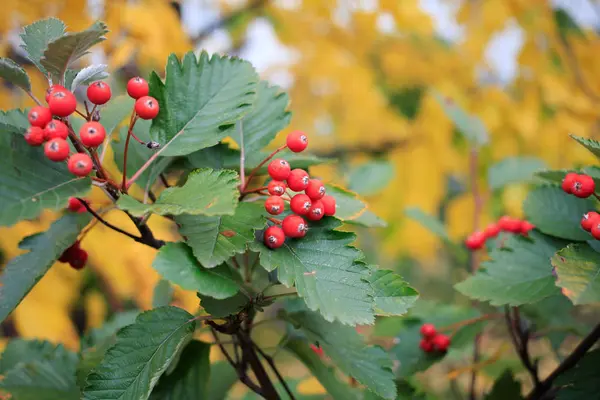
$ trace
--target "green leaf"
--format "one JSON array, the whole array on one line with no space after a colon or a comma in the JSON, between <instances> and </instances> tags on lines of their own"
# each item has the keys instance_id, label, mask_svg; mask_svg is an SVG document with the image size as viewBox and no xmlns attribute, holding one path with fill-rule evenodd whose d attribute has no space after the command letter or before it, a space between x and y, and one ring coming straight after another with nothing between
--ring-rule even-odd
<instances>
[{"instance_id":1,"label":"green leaf","mask_svg":"<svg viewBox=\"0 0 600 400\"><path fill-rule=\"evenodd\" d=\"M427 400L425 394L419 393L415 387L405 380L396 380L397 391L397 395L395 400ZM381 400L382 398L366 390L364 394L363 400Z\"/></svg>"},{"instance_id":2,"label":"green leaf","mask_svg":"<svg viewBox=\"0 0 600 400\"><path fill-rule=\"evenodd\" d=\"M105 40L105 36L108 32L107 27L103 22L97 21L87 29L83 31L74 33L70 32L58 38L47 43L47 47L45 50L41 59L41 64L56 82L62 82L67 68L80 58L86 55L91 47Z\"/></svg>"},{"instance_id":3,"label":"green leaf","mask_svg":"<svg viewBox=\"0 0 600 400\"><path fill-rule=\"evenodd\" d=\"M54 359L66 359L71 358L76 361L77 357L74 353L67 350L61 345L57 346L47 341L35 340L29 340L17 338L8 341L0 360L0 374L4 375L9 371L17 367L21 364L28 364L37 361L46 361Z\"/></svg>"},{"instance_id":4,"label":"green leaf","mask_svg":"<svg viewBox=\"0 0 600 400\"><path fill-rule=\"evenodd\" d=\"M14 110L0 115L0 127L9 132L1 132L0 139L0 196L0 226L9 226L23 219L31 219L36 217L46 208L54 210L66 208L69 196L84 196L91 188L91 178L78 178L69 172L65 163L58 163L50 161L44 154L43 149L29 146L24 139L22 135L26 128L19 125L26 122L26 116L19 111ZM21 134L15 132L21 128Z\"/></svg>"},{"instance_id":5,"label":"green leaf","mask_svg":"<svg viewBox=\"0 0 600 400\"><path fill-rule=\"evenodd\" d=\"M563 192L559 187L541 187L530 192L524 203L523 208L528 220L536 226L541 232L564 239L580 241L588 240L590 237L589 233L583 230L580 225L582 215L594 209L594 203L589 199L581 199Z\"/></svg>"},{"instance_id":6,"label":"green leaf","mask_svg":"<svg viewBox=\"0 0 600 400\"><path fill-rule=\"evenodd\" d=\"M530 182L537 171L547 168L545 162L535 157L509 157L492 165L488 170L488 184L491 190L496 190L508 185L517 183Z\"/></svg>"},{"instance_id":7,"label":"green leaf","mask_svg":"<svg viewBox=\"0 0 600 400\"><path fill-rule=\"evenodd\" d=\"M369 211L365 202L360 199L357 194L340 187L332 185L326 185L327 194L333 196L336 200L336 212L335 216L347 223L371 227L384 227L388 225L385 222ZM368 219L360 218L365 216L366 213L371 213L371 217Z\"/></svg>"},{"instance_id":8,"label":"green leaf","mask_svg":"<svg viewBox=\"0 0 600 400\"><path fill-rule=\"evenodd\" d=\"M176 215L185 214L214 216L215 215L233 215L238 204L239 192L237 188L239 181L237 172L230 170L214 170L208 168L196 170L189 174L187 181L182 187L172 187L164 190L160 195L155 203L149 204L144 204L129 196L123 195L116 204L121 208L127 210L135 216L141 216L147 213L153 213L161 215Z\"/></svg>"},{"instance_id":9,"label":"green leaf","mask_svg":"<svg viewBox=\"0 0 600 400\"><path fill-rule=\"evenodd\" d=\"M323 351L341 371L352 377L375 393L386 399L395 399L396 391L392 369L392 362L387 353L381 347L365 345L361 337L354 328L337 322L328 322L317 313L306 310L303 306L299 307L296 301L286 317L292 324L303 332L311 342L318 342Z\"/></svg>"},{"instance_id":10,"label":"green leaf","mask_svg":"<svg viewBox=\"0 0 600 400\"><path fill-rule=\"evenodd\" d=\"M600 142L597 141L592 139L589 139L570 134L571 139L572 138L579 143L584 147L587 149L598 158L600 158Z\"/></svg>"},{"instance_id":11,"label":"green leaf","mask_svg":"<svg viewBox=\"0 0 600 400\"><path fill-rule=\"evenodd\" d=\"M66 88L71 88L74 81L77 75L80 71L80 69L74 69L68 68L65 73L64 84L63 86ZM73 131L77 132L77 129Z\"/></svg>"},{"instance_id":12,"label":"green leaf","mask_svg":"<svg viewBox=\"0 0 600 400\"><path fill-rule=\"evenodd\" d=\"M502 375L494 384L490 393L485 396L485 400L502 400L511 399L518 400L523 398L521 395L521 383L517 380L515 378L510 370L506 370Z\"/></svg>"},{"instance_id":13,"label":"green leaf","mask_svg":"<svg viewBox=\"0 0 600 400\"><path fill-rule=\"evenodd\" d=\"M171 373L162 376L158 384L154 389L149 400L162 400L201 399L205 399L207 395L208 384L210 373L210 362L209 357L211 345L199 341L193 340L184 348L176 367Z\"/></svg>"},{"instance_id":14,"label":"green leaf","mask_svg":"<svg viewBox=\"0 0 600 400\"><path fill-rule=\"evenodd\" d=\"M447 98L436 92L434 96L439 102L447 116L470 143L479 146L487 144L489 141L489 136L486 128L480 119L467 113L461 108L451 99Z\"/></svg>"},{"instance_id":15,"label":"green leaf","mask_svg":"<svg viewBox=\"0 0 600 400\"><path fill-rule=\"evenodd\" d=\"M577 364L576 366L566 371L556 379L555 385L560 388L556 398L558 400L580 400L597 398L600 391L600 381L598 378L598 366L600 362L600 350L596 349L587 353Z\"/></svg>"},{"instance_id":16,"label":"green leaf","mask_svg":"<svg viewBox=\"0 0 600 400\"><path fill-rule=\"evenodd\" d=\"M563 288L563 293L576 305L600 303L600 254L586 244L571 244L556 253L552 259L552 264L556 271L557 275L556 285Z\"/></svg>"},{"instance_id":17,"label":"green leaf","mask_svg":"<svg viewBox=\"0 0 600 400\"><path fill-rule=\"evenodd\" d=\"M31 92L31 84L30 79L27 73L21 66L10 59L2 57L0 57L0 77L17 86L21 88L27 92Z\"/></svg>"},{"instance_id":18,"label":"green leaf","mask_svg":"<svg viewBox=\"0 0 600 400\"><path fill-rule=\"evenodd\" d=\"M228 361L217 361L219 362L212 363L210 367L211 372L208 387L206 399L209 400L222 400L227 398L227 394L229 391L238 380L238 374Z\"/></svg>"},{"instance_id":19,"label":"green leaf","mask_svg":"<svg viewBox=\"0 0 600 400\"><path fill-rule=\"evenodd\" d=\"M0 321L4 321L7 317L51 267L64 251L76 241L78 235L91 219L87 214L68 214L53 223L48 231L36 234L23 239L19 245L21 249L30 251L11 260L0 275Z\"/></svg>"},{"instance_id":20,"label":"green leaf","mask_svg":"<svg viewBox=\"0 0 600 400\"><path fill-rule=\"evenodd\" d=\"M153 308L159 308L157 307L167 306L172 302L174 289L168 280L162 279L154 286L152 305Z\"/></svg>"},{"instance_id":21,"label":"green leaf","mask_svg":"<svg viewBox=\"0 0 600 400\"><path fill-rule=\"evenodd\" d=\"M107 135L109 135L123 122L125 118L131 115L135 100L126 95L122 95L114 98L106 105L101 108L101 122L105 129ZM149 121L139 120L136 123L136 127L140 126L142 131L134 130L135 134L139 133L146 138L149 138L148 132L149 126ZM130 146L129 153L130 157L135 147L144 147L138 144L134 146ZM117 164L119 167L122 163L122 157ZM148 152L146 158L147 159L152 152ZM115 145L113 142L113 149Z\"/></svg>"},{"instance_id":22,"label":"green leaf","mask_svg":"<svg viewBox=\"0 0 600 400\"><path fill-rule=\"evenodd\" d=\"M197 216L185 214L176 217L175 221L179 226L179 232L185 239L187 244L191 247L196 258L205 268L212 268L224 262L232 256L246 251L247 245L255 240L254 231L265 227L264 207L260 204L243 202L238 207L233 216Z\"/></svg>"},{"instance_id":23,"label":"green leaf","mask_svg":"<svg viewBox=\"0 0 600 400\"><path fill-rule=\"evenodd\" d=\"M183 347L190 341L196 325L194 317L185 310L175 307L162 307L140 314L133 325L128 326L119 331L116 344L110 349L97 369L88 376L87 385L83 392L83 398L87 400L140 399L145 399L149 397L160 376L164 373Z\"/></svg>"},{"instance_id":24,"label":"green leaf","mask_svg":"<svg viewBox=\"0 0 600 400\"><path fill-rule=\"evenodd\" d=\"M529 238L518 236L510 236L506 241L503 248L495 249L490 253L490 260L483 263L482 268L474 275L455 285L456 290L473 299L488 301L495 306L506 305L517 306L535 302L559 293L555 285L550 259L556 252L568 243L543 235L536 231L532 231Z\"/></svg>"},{"instance_id":25,"label":"green leaf","mask_svg":"<svg viewBox=\"0 0 600 400\"><path fill-rule=\"evenodd\" d=\"M130 310L115 314L99 328L92 329L84 338L82 344L83 348L87 348L99 345L115 336L118 331L125 326L133 324L140 313L138 310Z\"/></svg>"},{"instance_id":26,"label":"green leaf","mask_svg":"<svg viewBox=\"0 0 600 400\"><path fill-rule=\"evenodd\" d=\"M363 164L353 169L349 172L347 180L350 190L364 196L375 195L384 189L391 181L394 177L394 167L388 160L374 160Z\"/></svg>"},{"instance_id":27,"label":"green leaf","mask_svg":"<svg viewBox=\"0 0 600 400\"><path fill-rule=\"evenodd\" d=\"M56 18L49 18L40 20L24 27L21 35L20 36L23 42L21 46L28 54L28 58L33 62L40 71L46 74L46 70L40 62L49 43L61 37L65 34L66 26L62 21Z\"/></svg>"},{"instance_id":28,"label":"green leaf","mask_svg":"<svg viewBox=\"0 0 600 400\"><path fill-rule=\"evenodd\" d=\"M75 91L79 85L88 85L95 81L101 80L106 78L110 75L106 70L108 66L104 64L98 64L96 65L91 65L80 70L74 78L70 87L70 91Z\"/></svg>"},{"instance_id":29,"label":"green leaf","mask_svg":"<svg viewBox=\"0 0 600 400\"><path fill-rule=\"evenodd\" d=\"M158 152L163 156L176 156L189 154L197 150L215 145L222 139L231 134L235 123L251 110L256 97L258 75L250 63L239 59L216 55L209 57L206 52L202 52L198 60L193 52L188 52L181 62L174 54L169 57L166 68L166 80L164 84L155 72L150 78L150 94L157 99L160 105L160 111L157 117L153 120L151 132L152 138L162 145Z\"/></svg>"},{"instance_id":30,"label":"green leaf","mask_svg":"<svg viewBox=\"0 0 600 400\"><path fill-rule=\"evenodd\" d=\"M375 314L383 316L403 315L413 306L419 295L417 291L408 285L401 277L390 270L380 270L373 267L369 281L374 291Z\"/></svg>"},{"instance_id":31,"label":"green leaf","mask_svg":"<svg viewBox=\"0 0 600 400\"><path fill-rule=\"evenodd\" d=\"M218 299L199 293L197 294L201 302L201 305L207 313L216 318L223 318L240 312L249 304L249 300L247 296L241 292L239 292L232 297L222 299Z\"/></svg>"},{"instance_id":32,"label":"green leaf","mask_svg":"<svg viewBox=\"0 0 600 400\"><path fill-rule=\"evenodd\" d=\"M231 297L238 292L239 286L235 281L227 265L223 265L216 268L207 269L200 264L193 255L191 248L184 243L180 242L176 243L169 243L162 247L153 262L152 267L164 278L178 285L184 289L197 291L205 295L211 296L220 299Z\"/></svg>"},{"instance_id":33,"label":"green leaf","mask_svg":"<svg viewBox=\"0 0 600 400\"><path fill-rule=\"evenodd\" d=\"M420 208L414 207L409 207L405 209L405 215L410 218L414 220L433 233L437 236L443 239L448 242L452 241L443 223L437 219L432 216L425 213Z\"/></svg>"},{"instance_id":34,"label":"green leaf","mask_svg":"<svg viewBox=\"0 0 600 400\"><path fill-rule=\"evenodd\" d=\"M0 138L4 137L4 140L0 139L3 146L10 146L11 140L17 140L17 138L23 141L22 137L29 126L27 114L25 111L18 109L13 109L5 111L0 110L0 131L1 135Z\"/></svg>"}]
</instances>

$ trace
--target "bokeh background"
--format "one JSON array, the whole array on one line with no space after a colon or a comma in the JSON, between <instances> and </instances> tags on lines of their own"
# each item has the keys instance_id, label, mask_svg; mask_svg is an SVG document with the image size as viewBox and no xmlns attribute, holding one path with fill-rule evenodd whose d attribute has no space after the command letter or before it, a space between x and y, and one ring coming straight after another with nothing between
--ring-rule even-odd
<instances>
[{"instance_id":1,"label":"bokeh background","mask_svg":"<svg viewBox=\"0 0 600 400\"><path fill-rule=\"evenodd\" d=\"M370 261L398 271L429 300L462 303L451 284L465 276L468 267L440 239L404 214L407 207L415 206L444 222L452 240L462 240L473 228L473 199L468 188L468 145L444 112L436 95L445 96L483 122L491 141L480 150L478 178L485 204L481 225L505 214L522 218L521 204L527 193L527 185L516 184L494 191L486 189L486 168L502 159L521 155L534 156L539 164L556 169L593 162L586 150L569 139L568 133L595 138L600 128L600 37L600 2L577 0L182 0L2 0L0 19L0 54L25 63L19 48L19 31L23 25L48 16L60 17L72 31L84 29L97 19L106 21L111 31L107 40L90 55L86 62L108 64L114 92L121 92L125 81L135 75L147 76L151 70L162 71L168 54L194 50L234 54L252 61L262 76L290 92L293 119L289 128L307 131L312 153L338 159L334 165L314 167L313 174L356 191L387 224L384 228L357 231ZM16 335L47 339L77 350L81 331L100 325L113 311L131 308L150 309L154 287L160 277L149 267L155 252L125 238L97 224L86 235L82 245L90 254L89 266L83 274L58 263L25 299L2 329L4 339ZM44 213L40 219L0 229L0 249L3 262L19 254L17 243L25 236L47 228L57 214ZM0 90L1 109L32 106L30 99L4 82ZM48 84L32 65L26 65L36 96L41 98ZM175 303L194 312L198 303L194 294L176 290ZM150 223L164 239L176 238L169 223L154 216ZM94 207L109 207L101 192L90 196ZM110 211L107 219L129 228L129 221Z\"/></svg>"}]
</instances>

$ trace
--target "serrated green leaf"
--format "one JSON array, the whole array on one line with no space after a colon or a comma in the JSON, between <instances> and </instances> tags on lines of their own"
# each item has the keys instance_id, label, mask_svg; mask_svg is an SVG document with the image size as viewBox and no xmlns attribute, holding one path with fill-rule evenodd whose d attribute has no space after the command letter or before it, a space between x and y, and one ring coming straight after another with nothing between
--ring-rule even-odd
<instances>
[{"instance_id":1,"label":"serrated green leaf","mask_svg":"<svg viewBox=\"0 0 600 400\"><path fill-rule=\"evenodd\" d=\"M368 279L374 291L373 297L374 299L374 310L377 315L386 316L403 315L412 307L420 294L406 283L401 276L390 270L380 270L376 268L372 268L371 275Z\"/></svg>"},{"instance_id":2,"label":"serrated green leaf","mask_svg":"<svg viewBox=\"0 0 600 400\"><path fill-rule=\"evenodd\" d=\"M84 31L65 34L54 40L47 42L47 47L44 52L40 62L45 69L52 77L57 82L61 82L64 78L65 73L68 67L72 65L75 61L86 55L91 47L105 40L105 36L108 32L107 26L103 22L97 21Z\"/></svg>"},{"instance_id":3,"label":"serrated green leaf","mask_svg":"<svg viewBox=\"0 0 600 400\"><path fill-rule=\"evenodd\" d=\"M185 214L213 216L218 215L233 215L238 204L239 192L237 188L239 181L237 172L230 170L214 170L207 168L196 170L190 173L185 184L180 187L172 187L164 190L157 199L155 203L149 204L144 204L129 196L125 195L121 196L117 204L119 208L127 210L135 216L141 216L147 213L153 213L161 215L176 215Z\"/></svg>"},{"instance_id":4,"label":"serrated green leaf","mask_svg":"<svg viewBox=\"0 0 600 400\"><path fill-rule=\"evenodd\" d=\"M0 140L3 146L10 146L11 140L17 140L11 137L14 136L21 138L29 126L27 114L25 111L18 109L13 109L5 111L0 110L0 132L4 138L4 140Z\"/></svg>"},{"instance_id":5,"label":"serrated green leaf","mask_svg":"<svg viewBox=\"0 0 600 400\"><path fill-rule=\"evenodd\" d=\"M210 57L203 51L198 60L193 52L188 52L181 61L173 54L167 60L165 84L154 72L150 80L150 94L158 100L160 107L159 115L152 121L151 138L161 144L159 154L163 156L174 156L185 155L216 144L222 139L231 134L235 123L252 109L252 105L256 99L256 91L258 76L251 64L240 59L217 55Z\"/></svg>"},{"instance_id":6,"label":"serrated green leaf","mask_svg":"<svg viewBox=\"0 0 600 400\"><path fill-rule=\"evenodd\" d=\"M488 184L491 190L496 190L508 185L518 183L529 182L534 177L535 173L547 167L543 160L533 157L509 157L492 165L488 170Z\"/></svg>"},{"instance_id":7,"label":"serrated green leaf","mask_svg":"<svg viewBox=\"0 0 600 400\"><path fill-rule=\"evenodd\" d=\"M524 203L523 207L528 220L536 226L541 232L564 239L580 241L589 240L590 234L581 228L580 223L583 214L595 209L592 200L588 199L581 199L563 192L559 187L541 187L530 192Z\"/></svg>"},{"instance_id":8,"label":"serrated green leaf","mask_svg":"<svg viewBox=\"0 0 600 400\"><path fill-rule=\"evenodd\" d=\"M447 98L436 92L434 96L442 107L447 116L470 143L477 146L486 145L489 141L489 136L486 128L481 120L475 116L470 115L460 107L451 99Z\"/></svg>"},{"instance_id":9,"label":"serrated green leaf","mask_svg":"<svg viewBox=\"0 0 600 400\"><path fill-rule=\"evenodd\" d=\"M197 261L192 252L192 249L184 243L179 242L177 243L169 243L162 247L153 262L152 267L164 278L178 285L184 289L197 291L205 295L211 296L220 299L231 297L238 292L239 286L235 281L228 266L224 265L214 268L208 269L204 267Z\"/></svg>"},{"instance_id":10,"label":"serrated green leaf","mask_svg":"<svg viewBox=\"0 0 600 400\"><path fill-rule=\"evenodd\" d=\"M570 134L571 139L572 138L579 143L584 147L587 149L598 158L600 158L600 142L597 141L592 139L589 139Z\"/></svg>"},{"instance_id":11,"label":"serrated green leaf","mask_svg":"<svg viewBox=\"0 0 600 400\"><path fill-rule=\"evenodd\" d=\"M482 268L474 275L455 285L456 290L471 298L484 301L488 301L495 306L505 305L518 306L524 304L533 303L558 293L550 262L551 257L568 243L542 234L536 231L532 231L529 238L518 236L508 237L503 248L495 249L490 253L490 260L483 263Z\"/></svg>"},{"instance_id":12,"label":"serrated green leaf","mask_svg":"<svg viewBox=\"0 0 600 400\"><path fill-rule=\"evenodd\" d=\"M4 375L9 371L15 368L20 364L27 364L36 361L45 361L55 359L69 359L76 360L77 356L73 353L67 350L61 345L55 345L47 341L37 340L29 340L18 338L9 340L2 354L0 361L0 374Z\"/></svg>"},{"instance_id":13,"label":"serrated green leaf","mask_svg":"<svg viewBox=\"0 0 600 400\"><path fill-rule=\"evenodd\" d=\"M227 398L226 396L229 391L238 380L238 374L228 361L217 361L219 362L212 363L210 367L211 372L210 376L210 380L208 385L207 396L206 395L207 400L222 400Z\"/></svg>"},{"instance_id":14,"label":"serrated green leaf","mask_svg":"<svg viewBox=\"0 0 600 400\"><path fill-rule=\"evenodd\" d=\"M576 366L566 371L555 380L555 385L560 388L556 397L557 400L580 400L597 398L600 391L600 381L598 378L598 366L600 362L600 350L597 349L589 352L578 362Z\"/></svg>"},{"instance_id":15,"label":"serrated green leaf","mask_svg":"<svg viewBox=\"0 0 600 400\"><path fill-rule=\"evenodd\" d=\"M98 64L96 65L91 65L80 70L76 75L71 84L70 89L71 91L75 91L79 85L88 85L93 82L107 78L110 74L106 71L108 66L104 64Z\"/></svg>"},{"instance_id":16,"label":"serrated green leaf","mask_svg":"<svg viewBox=\"0 0 600 400\"><path fill-rule=\"evenodd\" d=\"M174 289L168 280L162 279L154 287L152 303L152 307L156 308L164 306L167 306L172 302Z\"/></svg>"},{"instance_id":17,"label":"serrated green leaf","mask_svg":"<svg viewBox=\"0 0 600 400\"><path fill-rule=\"evenodd\" d=\"M362 217L369 211L365 202L360 199L357 194L338 186L326 184L327 195L333 196L336 200L336 212L335 217L340 219L347 223L371 227L384 227L388 225L378 217L371 213L372 217L368 219Z\"/></svg>"},{"instance_id":18,"label":"serrated green leaf","mask_svg":"<svg viewBox=\"0 0 600 400\"><path fill-rule=\"evenodd\" d=\"M369 196L377 194L382 190L390 183L394 176L394 167L388 160L374 160L365 163L351 170L348 174L347 181L349 185L348 188L352 191L364 196Z\"/></svg>"},{"instance_id":19,"label":"serrated green leaf","mask_svg":"<svg viewBox=\"0 0 600 400\"><path fill-rule=\"evenodd\" d=\"M405 209L405 215L410 218L414 220L433 233L437 236L443 239L448 242L451 242L451 239L443 223L434 217L429 215L424 212L419 208L414 207L409 207Z\"/></svg>"},{"instance_id":20,"label":"serrated green leaf","mask_svg":"<svg viewBox=\"0 0 600 400\"><path fill-rule=\"evenodd\" d=\"M179 233L184 237L187 244L191 247L196 258L205 268L212 268L224 262L233 255L245 252L249 243L255 240L254 234L255 230L264 228L266 219L263 215L265 209L260 203L242 203L238 207L233 216L196 216L185 214L176 217L175 221L179 226Z\"/></svg>"},{"instance_id":21,"label":"serrated green leaf","mask_svg":"<svg viewBox=\"0 0 600 400\"><path fill-rule=\"evenodd\" d=\"M66 26L62 21L56 18L48 18L46 19L40 20L24 27L20 36L23 42L21 46L28 54L28 58L34 63L39 70L45 74L46 70L40 62L49 43L61 37L65 34Z\"/></svg>"},{"instance_id":22,"label":"serrated green leaf","mask_svg":"<svg viewBox=\"0 0 600 400\"><path fill-rule=\"evenodd\" d=\"M552 266L555 268L557 275L556 285L564 289L562 291L575 305L588 304L592 304L600 302L600 254L594 250L587 244L571 244L557 252L552 258Z\"/></svg>"},{"instance_id":23,"label":"serrated green leaf","mask_svg":"<svg viewBox=\"0 0 600 400\"><path fill-rule=\"evenodd\" d=\"M249 299L245 294L238 292L237 294L231 297L223 299L218 299L199 293L197 294L201 302L201 305L207 313L216 318L223 318L237 313L243 310L249 303Z\"/></svg>"},{"instance_id":24,"label":"serrated green leaf","mask_svg":"<svg viewBox=\"0 0 600 400\"><path fill-rule=\"evenodd\" d=\"M163 375L154 389L149 400L162 400L205 399L207 395L208 384L210 373L210 362L209 358L211 346L209 344L194 340L184 348L175 368L171 373Z\"/></svg>"},{"instance_id":25,"label":"serrated green leaf","mask_svg":"<svg viewBox=\"0 0 600 400\"><path fill-rule=\"evenodd\" d=\"M502 375L494 384L491 391L485 396L485 400L504 400L511 399L518 400L523 398L521 395L521 383L517 380L516 380L511 371L507 370Z\"/></svg>"},{"instance_id":26,"label":"serrated green leaf","mask_svg":"<svg viewBox=\"0 0 600 400\"><path fill-rule=\"evenodd\" d=\"M263 245L262 239L251 244L251 249L260 253L260 264L269 271L277 269L279 280L288 287L295 286L299 294L311 310L318 310L329 321L336 319L346 324L373 324L374 314L372 303L373 290L367 280L370 274L369 268L359 260L364 256L359 250L349 245L357 238L351 233L334 230L341 225L340 221L331 217L327 217L313 224L304 238L298 240L288 239L282 247L272 250Z\"/></svg>"},{"instance_id":27,"label":"serrated green leaf","mask_svg":"<svg viewBox=\"0 0 600 400\"><path fill-rule=\"evenodd\" d=\"M163 307L140 314L135 323L124 328L118 332L116 345L109 349L105 357L97 369L88 376L87 385L83 392L83 399L90 400L145 399L149 397L159 378L165 371L181 350L191 339L196 323L193 316L186 311L176 307Z\"/></svg>"},{"instance_id":28,"label":"serrated green leaf","mask_svg":"<svg viewBox=\"0 0 600 400\"><path fill-rule=\"evenodd\" d=\"M26 237L19 245L21 249L30 251L11 260L5 267L0 275L0 322L5 320L6 318L44 275L65 250L73 244L81 231L91 219L87 214L68 214L52 224L48 231Z\"/></svg>"},{"instance_id":29,"label":"serrated green leaf","mask_svg":"<svg viewBox=\"0 0 600 400\"><path fill-rule=\"evenodd\" d=\"M0 78L3 78L9 82L23 89L24 91L29 92L31 91L31 84L30 79L27 73L21 66L10 59L2 57L0 57Z\"/></svg>"}]
</instances>

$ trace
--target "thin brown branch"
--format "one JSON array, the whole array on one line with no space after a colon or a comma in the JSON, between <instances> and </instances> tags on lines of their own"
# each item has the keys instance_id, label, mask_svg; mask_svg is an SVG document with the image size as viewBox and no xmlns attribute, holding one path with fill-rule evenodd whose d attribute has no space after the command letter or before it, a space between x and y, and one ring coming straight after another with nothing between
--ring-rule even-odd
<instances>
[{"instance_id":1,"label":"thin brown branch","mask_svg":"<svg viewBox=\"0 0 600 400\"><path fill-rule=\"evenodd\" d=\"M267 362L275 374L287 393L291 400L295 400L295 397L287 384L285 380L278 370L274 361L272 357L267 354L254 342L252 342L255 348L258 352Z\"/></svg>"},{"instance_id":2,"label":"thin brown branch","mask_svg":"<svg viewBox=\"0 0 600 400\"><path fill-rule=\"evenodd\" d=\"M402 139L398 140L389 140L374 144L375 145L365 144L350 146L337 146L331 150L325 151L313 150L312 153L318 157L329 158L342 158L357 155L363 155L375 157L387 154L397 149L407 147L410 142L408 139Z\"/></svg>"},{"instance_id":3,"label":"thin brown branch","mask_svg":"<svg viewBox=\"0 0 600 400\"><path fill-rule=\"evenodd\" d=\"M523 364L531 376L535 387L538 387L540 383L538 374L537 367L531 360L528 350L528 340L527 333L521 330L520 322L520 318L517 313L513 318L510 314L510 309L507 305L505 309L505 317L508 330L516 352L520 359L522 364Z\"/></svg>"}]
</instances>

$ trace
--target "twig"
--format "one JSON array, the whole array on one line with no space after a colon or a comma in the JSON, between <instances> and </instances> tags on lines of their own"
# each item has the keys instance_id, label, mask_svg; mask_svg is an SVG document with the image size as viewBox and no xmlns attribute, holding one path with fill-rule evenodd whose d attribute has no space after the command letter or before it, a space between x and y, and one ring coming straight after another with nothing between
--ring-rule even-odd
<instances>
[{"instance_id":1,"label":"twig","mask_svg":"<svg viewBox=\"0 0 600 400\"><path fill-rule=\"evenodd\" d=\"M250 283L252 280L252 271L251 266L249 260L249 254L250 253L246 252L243 257L244 257L244 279L246 283Z\"/></svg>"},{"instance_id":2,"label":"twig","mask_svg":"<svg viewBox=\"0 0 600 400\"><path fill-rule=\"evenodd\" d=\"M76 109L75 112L76 113L82 117L87 121L89 121L89 117L83 114L83 113Z\"/></svg>"},{"instance_id":3,"label":"twig","mask_svg":"<svg viewBox=\"0 0 600 400\"><path fill-rule=\"evenodd\" d=\"M279 400L280 397L272 383L254 348L253 342L247 333L242 331L237 333L238 338L242 351L242 358L247 361L258 381L260 385L262 396L267 399Z\"/></svg>"},{"instance_id":4,"label":"twig","mask_svg":"<svg viewBox=\"0 0 600 400\"><path fill-rule=\"evenodd\" d=\"M90 214L91 214L100 222L109 228L114 230L138 242L142 242L142 238L134 235L110 223L104 219L97 213L92 209L88 203L81 198L77 197L77 198Z\"/></svg>"},{"instance_id":5,"label":"twig","mask_svg":"<svg viewBox=\"0 0 600 400\"><path fill-rule=\"evenodd\" d=\"M43 105L42 104L35 96L31 91L26 91L26 92L33 101L39 106Z\"/></svg>"},{"instance_id":6,"label":"twig","mask_svg":"<svg viewBox=\"0 0 600 400\"><path fill-rule=\"evenodd\" d=\"M265 301L270 300L274 300L278 298L292 296L297 296L298 294L295 290L294 292L290 292L282 293L266 296L263 298Z\"/></svg>"},{"instance_id":7,"label":"twig","mask_svg":"<svg viewBox=\"0 0 600 400\"><path fill-rule=\"evenodd\" d=\"M500 318L505 315L501 313L495 313L491 314L485 314L478 317L473 318L461 321L438 329L443 332L444 331L452 332L465 326L477 323L478 322L491 319Z\"/></svg>"},{"instance_id":8,"label":"twig","mask_svg":"<svg viewBox=\"0 0 600 400\"><path fill-rule=\"evenodd\" d=\"M161 174L160 172L159 177L161 181L161 182L165 188L169 188L170 186L166 178L162 172Z\"/></svg>"},{"instance_id":9,"label":"twig","mask_svg":"<svg viewBox=\"0 0 600 400\"><path fill-rule=\"evenodd\" d=\"M131 117L124 148L124 156L123 165L122 169L123 173L121 188L122 191L127 192L128 185L127 184L127 169L128 149L130 140L132 135L132 131L135 124L137 120L137 116L133 110Z\"/></svg>"},{"instance_id":10,"label":"twig","mask_svg":"<svg viewBox=\"0 0 600 400\"><path fill-rule=\"evenodd\" d=\"M266 354L256 343L252 341L252 343L258 352L268 363L287 393L291 400L295 400L295 397L291 391L285 380L282 376L278 370L272 357Z\"/></svg>"},{"instance_id":11,"label":"twig","mask_svg":"<svg viewBox=\"0 0 600 400\"><path fill-rule=\"evenodd\" d=\"M286 146L288 145L282 145L282 146L273 151L270 155L269 155L257 166L252 170L249 176L246 181L247 182L242 182L241 192L244 194L246 188L256 174L263 165L271 159L277 154L281 151L288 147Z\"/></svg>"},{"instance_id":12,"label":"twig","mask_svg":"<svg viewBox=\"0 0 600 400\"><path fill-rule=\"evenodd\" d=\"M510 314L510 310L507 305L505 308L505 317L510 336L516 351L522 363L528 371L532 378L535 387L538 387L540 383L536 366L532 362L528 352L527 341L528 339L524 337L520 327L520 322L517 318L513 319Z\"/></svg>"}]
</instances>

